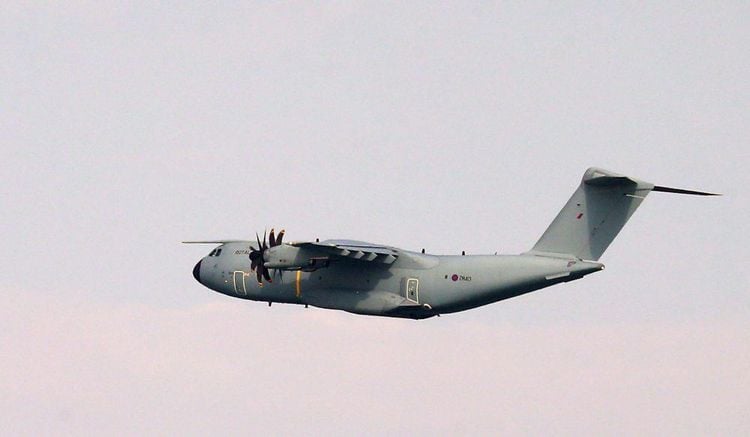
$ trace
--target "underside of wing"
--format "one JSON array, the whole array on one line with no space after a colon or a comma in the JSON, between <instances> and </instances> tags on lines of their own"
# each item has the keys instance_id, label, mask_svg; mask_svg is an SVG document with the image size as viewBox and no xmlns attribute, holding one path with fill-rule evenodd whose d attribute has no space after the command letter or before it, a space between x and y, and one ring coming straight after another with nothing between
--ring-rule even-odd
<instances>
[{"instance_id":1,"label":"underside of wing","mask_svg":"<svg viewBox=\"0 0 750 437\"><path fill-rule=\"evenodd\" d=\"M327 240L322 242L294 242L290 244L303 250L308 250L312 253L318 253L333 259L346 259L350 260L372 262L386 264L392 264L398 257L398 250L394 248L390 247L363 242L350 240Z\"/></svg>"},{"instance_id":2,"label":"underside of wing","mask_svg":"<svg viewBox=\"0 0 750 437\"><path fill-rule=\"evenodd\" d=\"M242 243L249 242L246 240L234 240L228 239L226 240L211 240L189 241L182 241L183 244L217 244L238 243Z\"/></svg>"}]
</instances>

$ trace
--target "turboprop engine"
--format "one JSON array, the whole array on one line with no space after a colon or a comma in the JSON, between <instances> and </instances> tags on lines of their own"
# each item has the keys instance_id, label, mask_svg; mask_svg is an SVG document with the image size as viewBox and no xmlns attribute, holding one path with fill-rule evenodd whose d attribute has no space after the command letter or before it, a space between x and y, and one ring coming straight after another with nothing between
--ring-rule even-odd
<instances>
[{"instance_id":1,"label":"turboprop engine","mask_svg":"<svg viewBox=\"0 0 750 437\"><path fill-rule=\"evenodd\" d=\"M310 252L288 244L283 244L267 249L264 254L264 267L271 269L293 270L297 270L305 268L309 266L310 256L305 256L305 252Z\"/></svg>"},{"instance_id":2,"label":"turboprop engine","mask_svg":"<svg viewBox=\"0 0 750 437\"><path fill-rule=\"evenodd\" d=\"M264 280L272 283L272 276L269 270L296 270L313 271L321 268L328 267L330 260L326 254L309 247L298 247L296 243L283 243L284 229L276 236L272 228L266 242L266 233L262 241L257 235L257 250L253 247L249 256L251 263L251 270L256 272L257 279L260 284Z\"/></svg>"}]
</instances>

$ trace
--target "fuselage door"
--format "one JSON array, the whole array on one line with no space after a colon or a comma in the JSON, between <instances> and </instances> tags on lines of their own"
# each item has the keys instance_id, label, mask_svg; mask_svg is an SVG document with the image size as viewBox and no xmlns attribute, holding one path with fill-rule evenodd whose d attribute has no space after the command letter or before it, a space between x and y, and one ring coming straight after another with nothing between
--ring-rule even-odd
<instances>
[{"instance_id":1,"label":"fuselage door","mask_svg":"<svg viewBox=\"0 0 750 437\"><path fill-rule=\"evenodd\" d=\"M419 280L416 278L405 278L403 281L403 294L406 299L413 302L418 303L419 301Z\"/></svg>"},{"instance_id":2,"label":"fuselage door","mask_svg":"<svg viewBox=\"0 0 750 437\"><path fill-rule=\"evenodd\" d=\"M243 271L233 271L233 283L235 292L239 295L246 295L247 293L245 282L245 277L250 274Z\"/></svg>"}]
</instances>

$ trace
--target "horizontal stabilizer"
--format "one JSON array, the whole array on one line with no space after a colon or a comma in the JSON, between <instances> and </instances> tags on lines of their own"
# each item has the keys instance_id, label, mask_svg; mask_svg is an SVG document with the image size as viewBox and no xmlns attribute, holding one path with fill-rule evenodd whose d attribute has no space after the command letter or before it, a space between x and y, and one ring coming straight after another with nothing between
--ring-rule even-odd
<instances>
[{"instance_id":1,"label":"horizontal stabilizer","mask_svg":"<svg viewBox=\"0 0 750 437\"><path fill-rule=\"evenodd\" d=\"M652 191L673 193L680 194L696 195L705 196L721 196L721 194L712 193L704 192L675 188L660 186L654 186Z\"/></svg>"}]
</instances>

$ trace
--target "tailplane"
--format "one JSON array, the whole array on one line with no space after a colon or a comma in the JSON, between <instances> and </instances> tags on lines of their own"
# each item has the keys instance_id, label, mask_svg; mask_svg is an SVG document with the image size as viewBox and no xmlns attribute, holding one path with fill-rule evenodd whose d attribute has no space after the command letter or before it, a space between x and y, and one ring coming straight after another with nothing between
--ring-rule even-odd
<instances>
[{"instance_id":1,"label":"tailplane","mask_svg":"<svg viewBox=\"0 0 750 437\"><path fill-rule=\"evenodd\" d=\"M652 191L708 196L717 194L659 186L599 168L589 168L584 174L581 184L529 253L540 255L573 257L581 259L597 261L648 194Z\"/></svg>"}]
</instances>

